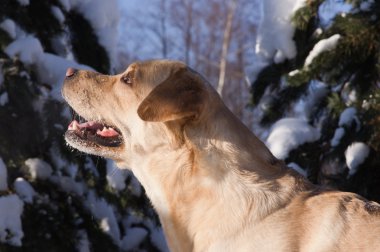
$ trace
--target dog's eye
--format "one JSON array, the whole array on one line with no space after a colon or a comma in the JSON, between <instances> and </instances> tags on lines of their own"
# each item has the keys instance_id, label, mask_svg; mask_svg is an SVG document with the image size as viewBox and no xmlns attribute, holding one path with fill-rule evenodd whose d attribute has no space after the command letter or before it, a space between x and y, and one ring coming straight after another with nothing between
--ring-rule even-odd
<instances>
[{"instance_id":1,"label":"dog's eye","mask_svg":"<svg viewBox=\"0 0 380 252\"><path fill-rule=\"evenodd\" d=\"M124 76L121 78L121 79L123 83L130 85L132 84L132 79L130 75L129 74Z\"/></svg>"}]
</instances>

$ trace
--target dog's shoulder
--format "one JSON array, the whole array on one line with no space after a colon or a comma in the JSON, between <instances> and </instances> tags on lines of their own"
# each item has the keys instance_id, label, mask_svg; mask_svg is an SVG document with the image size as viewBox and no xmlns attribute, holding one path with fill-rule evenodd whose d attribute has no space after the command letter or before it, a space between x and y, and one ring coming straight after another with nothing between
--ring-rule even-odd
<instances>
[{"instance_id":1,"label":"dog's shoulder","mask_svg":"<svg viewBox=\"0 0 380 252\"><path fill-rule=\"evenodd\" d=\"M343 192L325 188L321 187L317 187L312 190L304 193L302 197L303 199L303 205L307 208L311 208L315 209L316 214L319 211L325 210L336 211L340 215L344 215L348 217L353 216L360 216L375 217L376 219L380 219L380 204L373 201L370 201L357 194L349 192Z\"/></svg>"}]
</instances>

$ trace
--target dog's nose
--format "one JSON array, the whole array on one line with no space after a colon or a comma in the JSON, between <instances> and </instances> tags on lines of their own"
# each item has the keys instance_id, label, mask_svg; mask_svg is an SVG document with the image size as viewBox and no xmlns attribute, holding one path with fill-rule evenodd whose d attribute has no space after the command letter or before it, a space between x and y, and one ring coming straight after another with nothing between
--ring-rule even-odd
<instances>
[{"instance_id":1,"label":"dog's nose","mask_svg":"<svg viewBox=\"0 0 380 252\"><path fill-rule=\"evenodd\" d=\"M69 67L66 72L66 77L71 77L78 71L76 69Z\"/></svg>"}]
</instances>

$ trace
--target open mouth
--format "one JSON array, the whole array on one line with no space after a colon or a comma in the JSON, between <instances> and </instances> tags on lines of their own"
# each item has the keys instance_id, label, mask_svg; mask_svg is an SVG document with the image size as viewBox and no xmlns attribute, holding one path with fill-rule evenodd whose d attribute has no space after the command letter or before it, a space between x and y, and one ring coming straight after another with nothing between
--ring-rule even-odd
<instances>
[{"instance_id":1,"label":"open mouth","mask_svg":"<svg viewBox=\"0 0 380 252\"><path fill-rule=\"evenodd\" d=\"M110 126L100 122L93 121L81 122L76 121L78 120L73 120L69 125L66 133L66 137L75 138L83 142L90 143L94 143L101 146L110 147L117 147L123 144L123 140L122 136L120 132L116 127Z\"/></svg>"}]
</instances>

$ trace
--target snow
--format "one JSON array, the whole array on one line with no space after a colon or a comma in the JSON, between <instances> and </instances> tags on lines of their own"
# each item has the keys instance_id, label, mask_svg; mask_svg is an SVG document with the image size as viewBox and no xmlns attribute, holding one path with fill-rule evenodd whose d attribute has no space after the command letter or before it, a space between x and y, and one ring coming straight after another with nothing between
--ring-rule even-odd
<instances>
[{"instance_id":1,"label":"snow","mask_svg":"<svg viewBox=\"0 0 380 252\"><path fill-rule=\"evenodd\" d=\"M106 1L102 0L94 0L87 3L80 2L84 4L79 6L79 10L82 11L83 15L89 20L93 27L99 39L99 43L105 47L109 54L111 62L115 62L116 56L116 49L117 47L119 14L117 2L116 0L110 0Z\"/></svg>"},{"instance_id":2,"label":"snow","mask_svg":"<svg viewBox=\"0 0 380 252\"><path fill-rule=\"evenodd\" d=\"M302 168L297 164L293 162L288 164L287 165L287 166L296 171L300 174L305 177L307 177L307 173L305 169Z\"/></svg>"},{"instance_id":3,"label":"snow","mask_svg":"<svg viewBox=\"0 0 380 252\"><path fill-rule=\"evenodd\" d=\"M50 42L53 50L56 54L61 56L68 60L74 60L74 57L72 53L69 48L71 47L71 42L69 41L69 37L65 34L60 34L51 38Z\"/></svg>"},{"instance_id":4,"label":"snow","mask_svg":"<svg viewBox=\"0 0 380 252\"><path fill-rule=\"evenodd\" d=\"M79 169L77 164L66 164L64 167L65 172L69 175L69 177L73 178L73 179L75 178L77 174Z\"/></svg>"},{"instance_id":5,"label":"snow","mask_svg":"<svg viewBox=\"0 0 380 252\"><path fill-rule=\"evenodd\" d=\"M158 248L158 251L165 252L169 252L169 249L167 245L163 230L161 227L156 225L155 223L148 219L146 219L141 216L133 215L133 211L132 214L123 219L122 224L127 233L125 237L124 236L123 241L125 241L126 237L133 236L134 236L134 234L128 233L128 230L137 226L143 224L143 226L147 228L150 238L150 240L154 246ZM128 209L129 213L133 210Z\"/></svg>"},{"instance_id":6,"label":"snow","mask_svg":"<svg viewBox=\"0 0 380 252\"><path fill-rule=\"evenodd\" d=\"M70 164L63 158L61 153L60 152L59 148L56 143L53 143L51 149L50 147L49 153L52 159L53 160L51 160L54 167L58 170L60 170L64 169L65 165L66 166Z\"/></svg>"},{"instance_id":7,"label":"snow","mask_svg":"<svg viewBox=\"0 0 380 252\"><path fill-rule=\"evenodd\" d=\"M83 1L75 0L60 0L60 2L64 8L68 11L74 9L82 13L85 18L89 21L97 36L101 45L106 49L109 54L111 61L111 63L116 62L116 52L118 36L118 25L120 17L119 8L116 0L110 0L106 1L102 0L81 0Z\"/></svg>"},{"instance_id":8,"label":"snow","mask_svg":"<svg viewBox=\"0 0 380 252\"><path fill-rule=\"evenodd\" d=\"M338 40L342 37L338 34L336 34L326 39L323 39L316 43L311 51L307 57L305 61L305 67L307 67L312 63L315 58L323 52L329 51L334 50L338 42Z\"/></svg>"},{"instance_id":9,"label":"snow","mask_svg":"<svg viewBox=\"0 0 380 252\"><path fill-rule=\"evenodd\" d=\"M118 191L124 190L126 187L126 180L129 176L130 177L129 186L129 188L133 196L140 197L142 193L142 188L140 183L133 174L130 170L118 168L115 163L111 160L107 160L106 169L107 167L107 174L106 176L108 184L110 187Z\"/></svg>"},{"instance_id":10,"label":"snow","mask_svg":"<svg viewBox=\"0 0 380 252\"><path fill-rule=\"evenodd\" d=\"M286 58L285 54L282 51L278 50L275 54L274 58L274 62L277 64L283 62Z\"/></svg>"},{"instance_id":11,"label":"snow","mask_svg":"<svg viewBox=\"0 0 380 252\"><path fill-rule=\"evenodd\" d=\"M65 19L64 15L59 7L55 6L53 6L52 5L51 10L54 16L61 24L64 23Z\"/></svg>"},{"instance_id":12,"label":"snow","mask_svg":"<svg viewBox=\"0 0 380 252\"><path fill-rule=\"evenodd\" d=\"M247 67L246 68L246 72L251 74L249 76L250 80L250 83L254 83L262 69L266 67L269 63L268 60L261 56L256 55L252 58L254 58L253 62L254 62L251 66Z\"/></svg>"},{"instance_id":13,"label":"snow","mask_svg":"<svg viewBox=\"0 0 380 252\"><path fill-rule=\"evenodd\" d=\"M278 121L273 125L270 133L266 141L267 145L270 150L277 158L282 159L286 159L290 151L305 143L310 142L317 141L320 137L320 132L315 128L308 124L305 120L301 119L293 118L283 118Z\"/></svg>"},{"instance_id":14,"label":"snow","mask_svg":"<svg viewBox=\"0 0 380 252\"><path fill-rule=\"evenodd\" d=\"M86 156L84 167L84 169L88 171L94 175L95 177L99 177L100 176L98 170L97 171L96 166L92 159L88 156Z\"/></svg>"},{"instance_id":15,"label":"snow","mask_svg":"<svg viewBox=\"0 0 380 252\"><path fill-rule=\"evenodd\" d=\"M0 106L3 106L7 104L9 100L8 94L9 93L5 92L4 93L0 95Z\"/></svg>"},{"instance_id":16,"label":"snow","mask_svg":"<svg viewBox=\"0 0 380 252\"><path fill-rule=\"evenodd\" d=\"M26 6L30 4L29 0L17 0L21 6Z\"/></svg>"},{"instance_id":17,"label":"snow","mask_svg":"<svg viewBox=\"0 0 380 252\"><path fill-rule=\"evenodd\" d=\"M77 69L93 70L89 66L83 65L77 63L49 53L43 53L38 64L38 76L40 81L44 83L48 83L53 85L53 89L51 93L52 97L57 100L62 101L61 90L61 85L64 79L66 71L68 67L73 67Z\"/></svg>"},{"instance_id":18,"label":"snow","mask_svg":"<svg viewBox=\"0 0 380 252\"><path fill-rule=\"evenodd\" d=\"M314 80L310 83L306 96L305 94L296 104L295 103L294 110L295 114L297 118L300 118L306 120L310 119L313 115L316 109L317 109L317 105L328 93L328 87L325 83Z\"/></svg>"},{"instance_id":19,"label":"snow","mask_svg":"<svg viewBox=\"0 0 380 252\"><path fill-rule=\"evenodd\" d=\"M0 198L0 242L9 244L11 245L20 247L22 244L21 238L22 239L24 235L22 230L21 217L23 210L23 203L17 195L13 194L1 197Z\"/></svg>"},{"instance_id":20,"label":"snow","mask_svg":"<svg viewBox=\"0 0 380 252\"><path fill-rule=\"evenodd\" d=\"M323 28L322 30L319 26L314 32L315 33L313 33L315 37L317 37L323 34Z\"/></svg>"},{"instance_id":21,"label":"snow","mask_svg":"<svg viewBox=\"0 0 380 252\"><path fill-rule=\"evenodd\" d=\"M155 224L146 228L143 217L135 224L145 227L128 226L123 228L125 236L121 234L118 218L122 219L125 215L129 215L135 210L121 211L104 198L98 197L95 191L90 191L84 182L77 177L78 167L66 161L59 151L58 147L53 145L48 154L51 158L48 163L40 158L30 158L25 161L25 167L29 173L31 181L40 179L49 181L56 185L56 190L62 190L68 193L69 197L72 193L81 196L85 206L92 214L99 224L101 229L111 237L116 245L133 249L145 239L151 238L153 243L164 251L168 251L163 234L162 229L157 228ZM0 28L7 32L14 40L4 48L4 52L10 57L16 57L24 64L27 69L32 69L39 82L51 85L53 89L51 92L46 91L36 103L34 107L42 107L47 97L62 101L60 90L67 67L92 70L90 67L78 64L72 60L67 60L72 56L67 38L67 34L63 34L51 39L53 48L61 57L46 52L38 39L33 35L26 33L10 19L0 21ZM50 11L59 22L64 23L65 19L64 13L75 10L83 14L90 22L101 43L110 54L111 60L115 52L117 35L118 9L116 5L116 0L107 1L97 0L59 0L63 7L53 6ZM49 196L37 193L29 182L23 178L19 177L12 184L16 194L5 197L0 197L0 241L21 247L23 232L21 226L21 216L24 204L32 204L42 200L46 203L50 203ZM133 195L141 196L143 190L136 178L132 176L131 171L118 169L111 160L107 167L107 180L109 185L117 190L123 190L126 186L125 180L130 176L129 188ZM91 250L91 246L87 230L78 230L77 235L78 240L76 249L81 252L87 252ZM85 168L91 171L95 176L99 176L96 166L90 158L86 158ZM5 164L2 168L0 162L0 187L5 183L7 178ZM8 94L1 89L0 104L6 104ZM0 63L0 88L3 81L3 77ZM23 0L24 5L30 2ZM64 113L69 114L69 108Z\"/></svg>"},{"instance_id":22,"label":"snow","mask_svg":"<svg viewBox=\"0 0 380 252\"><path fill-rule=\"evenodd\" d=\"M71 7L70 2L70 0L59 0L59 1L63 7L66 11L69 11Z\"/></svg>"},{"instance_id":23,"label":"snow","mask_svg":"<svg viewBox=\"0 0 380 252\"><path fill-rule=\"evenodd\" d=\"M66 176L60 176L54 175L50 177L49 180L55 184L62 190L70 194L74 194L78 196L80 196L84 195L84 194L87 189L84 183L78 182L76 182L73 178Z\"/></svg>"},{"instance_id":24,"label":"snow","mask_svg":"<svg viewBox=\"0 0 380 252\"><path fill-rule=\"evenodd\" d=\"M78 239L78 242L76 246L78 252L90 252L90 243L88 239L88 235L86 231L84 230L79 230L77 235Z\"/></svg>"},{"instance_id":25,"label":"snow","mask_svg":"<svg viewBox=\"0 0 380 252\"><path fill-rule=\"evenodd\" d=\"M348 146L345 152L345 156L347 167L349 168L349 172L348 176L352 176L353 175L357 172L358 166L364 162L368 156L370 152L370 148L364 143L360 142L355 142Z\"/></svg>"},{"instance_id":26,"label":"snow","mask_svg":"<svg viewBox=\"0 0 380 252\"><path fill-rule=\"evenodd\" d=\"M338 125L341 127L344 126L351 126L354 120L359 126L359 121L356 115L357 115L357 111L356 108L350 107L348 108L347 108L342 112L340 116Z\"/></svg>"},{"instance_id":27,"label":"snow","mask_svg":"<svg viewBox=\"0 0 380 252\"><path fill-rule=\"evenodd\" d=\"M67 160L63 158L63 156L56 143L53 143L52 146L49 151L51 159L52 164L58 171L59 176L63 170L69 177L74 178L76 177L78 170L79 169L77 164L68 162ZM63 126L59 124L55 125L53 125L57 128L62 129Z\"/></svg>"},{"instance_id":28,"label":"snow","mask_svg":"<svg viewBox=\"0 0 380 252\"><path fill-rule=\"evenodd\" d=\"M98 198L95 194L94 191L90 191L86 200L85 204L87 207L98 221L103 232L107 233L113 240L115 244L120 245L120 231L115 214L114 213L112 206L108 204L106 200L102 198Z\"/></svg>"},{"instance_id":29,"label":"snow","mask_svg":"<svg viewBox=\"0 0 380 252\"><path fill-rule=\"evenodd\" d=\"M353 6L345 1L339 0L325 0L319 7L318 11L318 15L320 19L320 22L324 28L325 27L328 26L335 17L340 14L350 12L353 8Z\"/></svg>"},{"instance_id":30,"label":"snow","mask_svg":"<svg viewBox=\"0 0 380 252\"><path fill-rule=\"evenodd\" d=\"M291 18L294 13L305 4L305 0L284 0L280 1L276 0L261 0L261 16L256 43L256 53L268 61L271 61L273 57L275 57L275 62L279 63L286 59L293 59L296 55L296 46L293 37L295 29L291 22Z\"/></svg>"},{"instance_id":31,"label":"snow","mask_svg":"<svg viewBox=\"0 0 380 252\"><path fill-rule=\"evenodd\" d=\"M60 92L62 82L63 82L67 68L70 67L81 69L92 70L89 66L83 65L77 63L49 53L45 53L39 40L33 36L29 35L29 36L19 38L6 47L5 51L9 57L13 57L18 56L23 63L30 66L37 66L37 73L39 81L43 83L48 83L52 85L53 89L50 94L53 98L59 101L63 99Z\"/></svg>"},{"instance_id":32,"label":"snow","mask_svg":"<svg viewBox=\"0 0 380 252\"><path fill-rule=\"evenodd\" d=\"M345 134L345 129L341 127L340 127L336 129L333 137L330 143L332 147L335 147L339 145L342 138Z\"/></svg>"},{"instance_id":33,"label":"snow","mask_svg":"<svg viewBox=\"0 0 380 252\"><path fill-rule=\"evenodd\" d=\"M148 232L145 228L137 227L132 227L128 229L127 228L126 234L123 238L121 242L121 248L126 251L130 251L137 247L145 238L147 236Z\"/></svg>"},{"instance_id":34,"label":"snow","mask_svg":"<svg viewBox=\"0 0 380 252\"><path fill-rule=\"evenodd\" d=\"M7 178L8 178L7 168L1 157L0 159L0 191L6 191L8 188Z\"/></svg>"},{"instance_id":35,"label":"snow","mask_svg":"<svg viewBox=\"0 0 380 252\"><path fill-rule=\"evenodd\" d=\"M134 173L130 172L130 177L131 179L129 184L132 195L137 196L135 197L140 197L143 191L142 192L142 187L140 183L137 179L133 174Z\"/></svg>"},{"instance_id":36,"label":"snow","mask_svg":"<svg viewBox=\"0 0 380 252\"><path fill-rule=\"evenodd\" d=\"M169 252L169 250L162 228L154 227L153 227L150 229L151 233L150 238L151 236L151 242L162 252Z\"/></svg>"},{"instance_id":37,"label":"snow","mask_svg":"<svg viewBox=\"0 0 380 252\"><path fill-rule=\"evenodd\" d=\"M13 57L18 56L21 61L26 64L29 65L33 64L34 62L38 62L39 60L40 55L43 53L43 49L41 44L39 40L32 36L26 36L28 37L21 38L14 41L9 45L6 47L5 52L6 52L8 56Z\"/></svg>"},{"instance_id":38,"label":"snow","mask_svg":"<svg viewBox=\"0 0 380 252\"><path fill-rule=\"evenodd\" d=\"M106 166L107 170L107 174L106 176L108 184L113 188L118 191L124 190L126 186L125 182L128 175L128 171L124 169L124 170L118 168L114 162L115 161L109 160L107 160L107 164Z\"/></svg>"},{"instance_id":39,"label":"snow","mask_svg":"<svg viewBox=\"0 0 380 252\"><path fill-rule=\"evenodd\" d=\"M30 158L25 161L25 165L26 165L32 178L32 180L40 179L43 180L49 178L51 175L53 170L52 169L50 165L44 161L38 158Z\"/></svg>"},{"instance_id":40,"label":"snow","mask_svg":"<svg viewBox=\"0 0 380 252\"><path fill-rule=\"evenodd\" d=\"M34 196L36 196L36 192L35 191L28 181L20 177L16 179L14 183L14 187L15 191L20 198L25 202L28 203L32 203L33 201Z\"/></svg>"},{"instance_id":41,"label":"snow","mask_svg":"<svg viewBox=\"0 0 380 252\"><path fill-rule=\"evenodd\" d=\"M16 25L14 21L10 19L5 19L4 21L0 23L0 29L1 29L7 32L9 36L13 39L17 38L16 37Z\"/></svg>"},{"instance_id":42,"label":"snow","mask_svg":"<svg viewBox=\"0 0 380 252\"><path fill-rule=\"evenodd\" d=\"M364 1L360 3L360 10L365 11L370 11L370 9L374 3L376 1L372 0L367 0L369 1Z\"/></svg>"},{"instance_id":43,"label":"snow","mask_svg":"<svg viewBox=\"0 0 380 252\"><path fill-rule=\"evenodd\" d=\"M351 90L348 95L347 103L350 104L354 104L358 99L358 95L356 90Z\"/></svg>"},{"instance_id":44,"label":"snow","mask_svg":"<svg viewBox=\"0 0 380 252\"><path fill-rule=\"evenodd\" d=\"M125 229L129 229L128 228L137 224L140 224L143 220L142 216L136 215L132 212L132 214L127 216L124 219L123 217L122 224L124 228L125 226ZM129 212L132 209L128 209Z\"/></svg>"},{"instance_id":45,"label":"snow","mask_svg":"<svg viewBox=\"0 0 380 252\"><path fill-rule=\"evenodd\" d=\"M288 75L292 77L300 73L300 70L296 69L297 70L294 70L288 73Z\"/></svg>"},{"instance_id":46,"label":"snow","mask_svg":"<svg viewBox=\"0 0 380 252\"><path fill-rule=\"evenodd\" d=\"M152 241L157 247L162 248L160 251L168 251L162 229L158 229L155 225L139 216L134 216L132 210L128 210L126 211L133 214L123 217L123 221L119 223L114 209L104 198L98 197L94 191L90 190L87 195L87 198L85 204L99 224L101 230L110 236L116 245L118 245L124 251L130 251L137 247L149 234ZM123 237L121 237L119 224L122 226L126 233ZM136 225L140 225L143 224L146 228L133 226ZM85 252L88 250L82 250Z\"/></svg>"}]
</instances>

